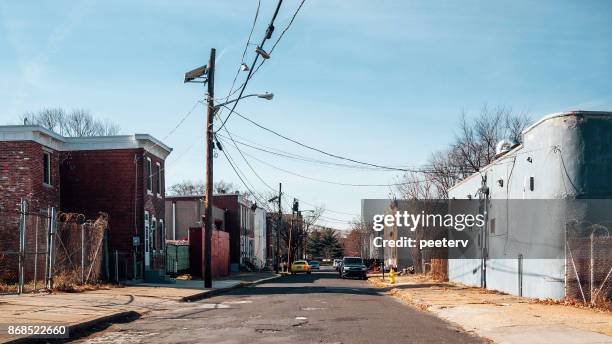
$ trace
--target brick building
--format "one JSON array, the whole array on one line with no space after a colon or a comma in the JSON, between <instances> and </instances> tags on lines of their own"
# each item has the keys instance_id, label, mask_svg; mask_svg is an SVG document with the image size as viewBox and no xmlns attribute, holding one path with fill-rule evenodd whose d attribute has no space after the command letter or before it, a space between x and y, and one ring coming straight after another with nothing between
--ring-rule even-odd
<instances>
[{"instance_id":1,"label":"brick building","mask_svg":"<svg viewBox=\"0 0 612 344\"><path fill-rule=\"evenodd\" d=\"M39 126L0 126L0 211L0 252L14 250L18 242L18 211L21 198L27 200L31 211L54 206L58 211L83 213L87 218L93 218L99 211L109 214L108 252L115 253L119 260L120 279L142 278L145 271L162 269L164 260L155 258L163 251L165 241L164 186L164 162L172 149L150 135L142 134L114 136L67 138Z\"/></svg>"}]
</instances>

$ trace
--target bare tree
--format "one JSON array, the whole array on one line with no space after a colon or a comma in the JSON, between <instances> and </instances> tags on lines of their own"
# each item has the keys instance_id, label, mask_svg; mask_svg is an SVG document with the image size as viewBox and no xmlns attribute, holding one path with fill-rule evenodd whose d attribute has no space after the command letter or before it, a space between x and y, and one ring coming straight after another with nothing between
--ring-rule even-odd
<instances>
[{"instance_id":1,"label":"bare tree","mask_svg":"<svg viewBox=\"0 0 612 344\"><path fill-rule=\"evenodd\" d=\"M204 195L205 188L204 183L196 181L186 180L178 183L173 184L169 189L169 194L173 196L200 196Z\"/></svg>"},{"instance_id":2,"label":"bare tree","mask_svg":"<svg viewBox=\"0 0 612 344\"><path fill-rule=\"evenodd\" d=\"M364 258L369 258L369 248L370 232L365 222L361 220L354 220L351 224L351 230L343 240L344 246L344 254L347 256L360 256Z\"/></svg>"},{"instance_id":3,"label":"bare tree","mask_svg":"<svg viewBox=\"0 0 612 344\"><path fill-rule=\"evenodd\" d=\"M185 180L178 183L173 184L169 189L169 194L173 196L201 196L205 194L205 185L202 181ZM213 184L213 191L219 194L225 194L230 193L241 192L231 182L227 182L220 180Z\"/></svg>"},{"instance_id":4,"label":"bare tree","mask_svg":"<svg viewBox=\"0 0 612 344\"><path fill-rule=\"evenodd\" d=\"M515 113L510 109L503 107L491 108L484 106L478 116L470 120L464 112L459 123L459 131L452 146L450 153L451 160L457 172L463 177L478 171L483 167L491 163L495 158L495 151L497 143L503 139L510 139L520 143L521 141L521 133L528 125L530 121L529 117L524 113Z\"/></svg>"},{"instance_id":5,"label":"bare tree","mask_svg":"<svg viewBox=\"0 0 612 344\"><path fill-rule=\"evenodd\" d=\"M423 200L448 199L448 189L457 182L478 171L495 160L496 156L496 144L503 139L509 139L521 142L521 133L531 121L525 113L515 113L510 109L503 107L491 108L484 106L476 117L470 119L465 112L461 114L458 131L453 142L448 149L436 152L431 155L427 163L420 171L408 172L399 178L399 184L390 192L396 199L411 200ZM411 249L410 253L412 258L415 271L422 272L423 254L420 250ZM421 228L417 228L412 234L417 241L425 238L428 234ZM434 207L435 203L426 203L421 204L426 207Z\"/></svg>"},{"instance_id":6,"label":"bare tree","mask_svg":"<svg viewBox=\"0 0 612 344\"><path fill-rule=\"evenodd\" d=\"M221 194L231 193L236 191L238 190L234 185L234 184L230 182L225 182L224 180L220 180L214 183L213 184L213 188L216 193Z\"/></svg>"},{"instance_id":7,"label":"bare tree","mask_svg":"<svg viewBox=\"0 0 612 344\"><path fill-rule=\"evenodd\" d=\"M453 142L447 150L435 152L431 155L427 163L420 171L407 173L400 177L399 182L403 184L391 191L401 199L427 199L435 198L444 199L448 197L448 189L457 182L478 171L495 160L495 151L497 143L503 139L510 139L521 143L521 133L530 123L530 117L524 113L515 113L510 109L503 107L491 108L484 106L476 117L470 119L466 113L462 113L458 125L458 131Z\"/></svg>"},{"instance_id":8,"label":"bare tree","mask_svg":"<svg viewBox=\"0 0 612 344\"><path fill-rule=\"evenodd\" d=\"M95 119L92 116L87 110L81 109L73 109L70 113L66 113L62 108L46 108L36 112L28 112L23 114L19 120L24 124L35 125L39 125L57 133L63 136L74 137L97 136L110 136L118 134L119 130L119 126L111 122Z\"/></svg>"}]
</instances>

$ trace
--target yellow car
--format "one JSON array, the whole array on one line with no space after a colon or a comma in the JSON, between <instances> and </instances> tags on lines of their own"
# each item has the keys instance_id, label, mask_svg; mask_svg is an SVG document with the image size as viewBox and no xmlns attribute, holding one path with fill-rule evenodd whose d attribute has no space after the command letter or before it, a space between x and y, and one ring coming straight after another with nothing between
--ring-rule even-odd
<instances>
[{"instance_id":1,"label":"yellow car","mask_svg":"<svg viewBox=\"0 0 612 344\"><path fill-rule=\"evenodd\" d=\"M302 260L297 260L299 261L294 261L291 265L291 274L294 275L301 272L308 274L311 274L310 267L306 261Z\"/></svg>"}]
</instances>

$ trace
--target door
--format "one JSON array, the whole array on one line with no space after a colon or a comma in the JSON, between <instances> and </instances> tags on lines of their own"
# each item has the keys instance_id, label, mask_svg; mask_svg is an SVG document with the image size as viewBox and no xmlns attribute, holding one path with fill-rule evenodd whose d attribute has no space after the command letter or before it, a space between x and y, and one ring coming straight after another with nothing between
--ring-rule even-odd
<instances>
[{"instance_id":1,"label":"door","mask_svg":"<svg viewBox=\"0 0 612 344\"><path fill-rule=\"evenodd\" d=\"M144 216L144 251L145 269L149 271L151 258L150 256L151 250L151 242L150 237L151 233L150 222L150 215L148 211L145 211Z\"/></svg>"}]
</instances>

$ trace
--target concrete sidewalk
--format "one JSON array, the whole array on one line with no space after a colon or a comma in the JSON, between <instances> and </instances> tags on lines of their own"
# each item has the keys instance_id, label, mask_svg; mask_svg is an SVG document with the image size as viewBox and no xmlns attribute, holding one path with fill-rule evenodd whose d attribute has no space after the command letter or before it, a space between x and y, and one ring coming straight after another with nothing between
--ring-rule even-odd
<instances>
[{"instance_id":1,"label":"concrete sidewalk","mask_svg":"<svg viewBox=\"0 0 612 344\"><path fill-rule=\"evenodd\" d=\"M380 278L370 278L370 282L386 290L392 295L418 308L432 312L439 317L459 325L465 330L490 339L497 343L518 343L522 344L535 343L612 343L612 313L598 310L557 304L547 304L536 300L498 293L493 291L447 283L441 283L418 276L402 276L397 279L397 283L393 285L385 282L380 282Z\"/></svg>"},{"instance_id":2,"label":"concrete sidewalk","mask_svg":"<svg viewBox=\"0 0 612 344\"><path fill-rule=\"evenodd\" d=\"M76 293L32 294L0 296L0 343L12 341L21 338L17 336L8 336L6 326L11 325L40 324L51 325L67 325L71 332L81 330L105 323L135 319L151 311L180 307L183 302L196 300L216 295L233 288L260 283L279 277L273 273L248 273L232 275L226 278L214 281L212 289L204 289L202 280L184 281L179 281L175 284L150 284L144 283L114 288Z\"/></svg>"}]
</instances>

